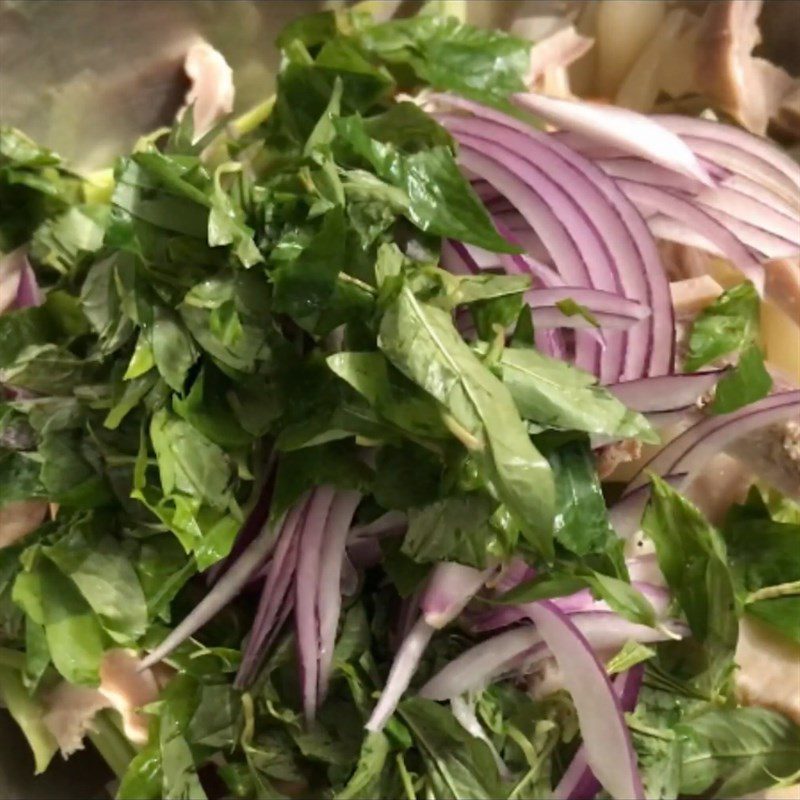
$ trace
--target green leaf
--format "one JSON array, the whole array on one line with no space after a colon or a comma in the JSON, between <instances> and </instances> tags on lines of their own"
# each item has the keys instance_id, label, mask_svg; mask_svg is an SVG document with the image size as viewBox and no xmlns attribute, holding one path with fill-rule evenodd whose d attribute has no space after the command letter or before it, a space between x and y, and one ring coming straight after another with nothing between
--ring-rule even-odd
<instances>
[{"instance_id":1,"label":"green leaf","mask_svg":"<svg viewBox=\"0 0 800 800\"><path fill-rule=\"evenodd\" d=\"M605 552L618 540L608 520L608 514L592 452L587 442L570 442L548 453L555 482L557 511L554 521L554 534L557 541L578 556Z\"/></svg>"},{"instance_id":2,"label":"green leaf","mask_svg":"<svg viewBox=\"0 0 800 800\"><path fill-rule=\"evenodd\" d=\"M419 562L453 561L479 568L485 568L489 558L503 558L513 552L515 541L505 541L501 531L494 528L491 523L497 503L484 493L471 493L442 499L424 507L409 509L408 529L403 541L402 552Z\"/></svg>"},{"instance_id":3,"label":"green leaf","mask_svg":"<svg viewBox=\"0 0 800 800\"><path fill-rule=\"evenodd\" d=\"M319 229L308 244L295 259L274 269L271 274L274 282L274 307L277 312L287 313L299 321L314 319L323 310L333 293L338 275L346 266L345 242L346 238L344 214L338 206L325 214Z\"/></svg>"},{"instance_id":4,"label":"green leaf","mask_svg":"<svg viewBox=\"0 0 800 800\"><path fill-rule=\"evenodd\" d=\"M102 629L91 608L71 581L52 563L43 558L36 568L41 575L41 600L45 632L53 664L62 676L71 683L96 685L98 681L98 670L104 649Z\"/></svg>"},{"instance_id":5,"label":"green leaf","mask_svg":"<svg viewBox=\"0 0 800 800\"><path fill-rule=\"evenodd\" d=\"M740 350L757 339L759 328L759 300L757 292L752 283L744 282L728 290L698 315L693 324L689 340L688 353L684 363L685 370L691 372L728 354Z\"/></svg>"},{"instance_id":6,"label":"green leaf","mask_svg":"<svg viewBox=\"0 0 800 800\"><path fill-rule=\"evenodd\" d=\"M34 758L35 774L41 774L46 769L57 749L57 744L44 721L44 711L36 700L32 698L23 683L21 672L11 667L0 664L0 699L10 715L23 732L32 752Z\"/></svg>"},{"instance_id":7,"label":"green leaf","mask_svg":"<svg viewBox=\"0 0 800 800\"><path fill-rule=\"evenodd\" d=\"M76 270L83 256L97 252L102 246L109 215L109 207L100 205L79 205L72 207L61 215L45 221L34 231L30 249L31 255L36 263L47 265L64 274L68 274Z\"/></svg>"},{"instance_id":8,"label":"green leaf","mask_svg":"<svg viewBox=\"0 0 800 800\"><path fill-rule=\"evenodd\" d=\"M503 381L511 393L522 416L541 425L608 436L636 437L646 442L657 443L658 437L643 415L630 411L604 387L598 385L596 377L562 361L548 357L533 349L505 348L499 362Z\"/></svg>"},{"instance_id":9,"label":"green leaf","mask_svg":"<svg viewBox=\"0 0 800 800\"><path fill-rule=\"evenodd\" d=\"M375 410L389 422L413 435L440 438L449 436L447 430L442 422L439 408L431 398L423 393L400 372L393 368L384 355L378 352L341 352L327 357L326 362L331 370L366 399Z\"/></svg>"},{"instance_id":10,"label":"green leaf","mask_svg":"<svg viewBox=\"0 0 800 800\"><path fill-rule=\"evenodd\" d=\"M364 740L356 769L344 788L334 796L339 800L366 800L374 796L382 775L390 749L389 739L382 732L369 732Z\"/></svg>"},{"instance_id":11,"label":"green leaf","mask_svg":"<svg viewBox=\"0 0 800 800\"><path fill-rule=\"evenodd\" d=\"M397 446L385 446L378 450L375 466L376 470L373 491L376 501L386 509L394 509L405 510L414 506L423 506L436 500L439 493L442 465L438 458L427 449L406 441Z\"/></svg>"},{"instance_id":12,"label":"green leaf","mask_svg":"<svg viewBox=\"0 0 800 800\"><path fill-rule=\"evenodd\" d=\"M606 664L606 670L611 675L626 671L636 665L655 657L656 651L652 648L635 641L629 640L623 646Z\"/></svg>"},{"instance_id":13,"label":"green leaf","mask_svg":"<svg viewBox=\"0 0 800 800\"><path fill-rule=\"evenodd\" d=\"M113 518L84 518L75 521L67 533L42 551L74 584L92 609L107 632L116 642L133 644L144 634L147 624L147 606L145 596L134 567L118 541L102 528L114 526Z\"/></svg>"},{"instance_id":14,"label":"green leaf","mask_svg":"<svg viewBox=\"0 0 800 800\"><path fill-rule=\"evenodd\" d=\"M766 623L786 637L800 644L800 596L790 596L759 600L747 603L745 608L746 612Z\"/></svg>"},{"instance_id":15,"label":"green leaf","mask_svg":"<svg viewBox=\"0 0 800 800\"><path fill-rule=\"evenodd\" d=\"M724 544L718 533L697 508L660 478L652 476L651 499L643 518L642 527L649 538L654 542L660 567L670 588L684 612L695 637L706 644L709 652L731 653L736 646L738 628L735 611L735 598L732 577L728 566Z\"/></svg>"},{"instance_id":16,"label":"green leaf","mask_svg":"<svg viewBox=\"0 0 800 800\"><path fill-rule=\"evenodd\" d=\"M162 487L165 495L180 493L207 503L220 511L227 508L230 498L231 467L224 451L205 437L190 424L160 408L151 418L150 433L158 464Z\"/></svg>"},{"instance_id":17,"label":"green leaf","mask_svg":"<svg viewBox=\"0 0 800 800\"><path fill-rule=\"evenodd\" d=\"M554 502L553 480L549 466L532 444L507 389L481 362L462 340L448 315L439 309L420 303L406 286L387 310L381 324L378 342L381 349L397 368L441 403L464 432L462 437L481 459L487 480L500 499L516 517L523 529L546 554L550 551Z\"/></svg>"},{"instance_id":18,"label":"green leaf","mask_svg":"<svg viewBox=\"0 0 800 800\"><path fill-rule=\"evenodd\" d=\"M380 178L403 190L409 201L407 216L420 230L476 245L495 252L516 252L517 248L509 243L496 231L486 210L458 167L452 152L448 147L439 145L409 154L405 153L391 141L384 142L371 137L361 116L351 116L337 121L338 134L346 140L356 155L370 163Z\"/></svg>"},{"instance_id":19,"label":"green leaf","mask_svg":"<svg viewBox=\"0 0 800 800\"><path fill-rule=\"evenodd\" d=\"M735 367L726 373L717 384L714 399L710 411L715 414L730 413L767 396L772 388L773 381L765 366L763 353L759 346L753 342L743 350Z\"/></svg>"},{"instance_id":20,"label":"green leaf","mask_svg":"<svg viewBox=\"0 0 800 800\"><path fill-rule=\"evenodd\" d=\"M489 747L482 741L468 734L446 708L434 702L420 698L410 698L403 701L398 708L398 715L410 728L418 745L436 797L453 799L465 797L488 800L503 796L497 768Z\"/></svg>"},{"instance_id":21,"label":"green leaf","mask_svg":"<svg viewBox=\"0 0 800 800\"><path fill-rule=\"evenodd\" d=\"M116 800L159 800L161 796L163 779L160 749L156 744L149 744L136 755L130 763L117 791Z\"/></svg>"},{"instance_id":22,"label":"green leaf","mask_svg":"<svg viewBox=\"0 0 800 800\"><path fill-rule=\"evenodd\" d=\"M500 31L487 30L462 23L453 17L421 15L416 17L369 26L360 34L359 41L364 48L394 65L409 65L419 80L437 88L471 96L492 103L505 99L510 93L525 90L524 78L528 68L531 43Z\"/></svg>"},{"instance_id":23,"label":"green leaf","mask_svg":"<svg viewBox=\"0 0 800 800\"><path fill-rule=\"evenodd\" d=\"M758 708L713 709L693 720L679 724L675 730L684 741L681 771L681 794L697 795L703 794L713 787L713 796L721 798L742 796L757 792L774 784L776 779L796 773L800 757L800 727L785 717L770 710Z\"/></svg>"},{"instance_id":24,"label":"green leaf","mask_svg":"<svg viewBox=\"0 0 800 800\"><path fill-rule=\"evenodd\" d=\"M156 308L152 327L149 332L149 342L156 368L170 387L178 392L182 391L189 370L197 358L197 351L191 338L174 312L163 308Z\"/></svg>"}]
</instances>

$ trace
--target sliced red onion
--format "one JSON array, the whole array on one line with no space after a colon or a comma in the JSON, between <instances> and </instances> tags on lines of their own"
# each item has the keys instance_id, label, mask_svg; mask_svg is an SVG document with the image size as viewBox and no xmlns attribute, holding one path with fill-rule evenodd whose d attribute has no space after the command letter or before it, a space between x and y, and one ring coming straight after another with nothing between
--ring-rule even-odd
<instances>
[{"instance_id":1,"label":"sliced red onion","mask_svg":"<svg viewBox=\"0 0 800 800\"><path fill-rule=\"evenodd\" d=\"M598 660L586 638L571 620L549 601L542 601L528 606L528 614L556 659L565 684L575 704L588 764L604 788L617 800L644 800L644 791L638 770L636 756L619 699L612 687L603 664Z\"/></svg>"},{"instance_id":2,"label":"sliced red onion","mask_svg":"<svg viewBox=\"0 0 800 800\"><path fill-rule=\"evenodd\" d=\"M621 253L620 246L628 244L624 227L605 201L596 186L579 170L555 152L544 135L541 141L528 134L486 119L466 119L462 117L450 117L443 120L462 146L462 156L469 151L480 158L485 154L514 171L551 209L565 229L577 249L586 276L576 285L588 284L612 293L621 289L616 265ZM606 350L600 357L596 347L579 347L576 351L576 364L597 373L603 383L618 379L623 364L624 340L617 333L606 336ZM534 224L535 220L519 208L539 236L545 241L545 233ZM556 265L560 266L560 253L547 247ZM566 192L563 186L569 186L574 195Z\"/></svg>"},{"instance_id":3,"label":"sliced red onion","mask_svg":"<svg viewBox=\"0 0 800 800\"><path fill-rule=\"evenodd\" d=\"M745 131L740 128L700 118L688 117L680 115L653 115L653 120L681 137L686 141L689 136L691 147L697 152L693 140L699 139L717 146L716 151L711 147L711 152L730 151L738 152L741 158L747 155L768 165L784 179L782 181L786 188L793 191L795 196L800 192L800 166L789 156L768 140ZM717 160L711 155L712 160Z\"/></svg>"},{"instance_id":4,"label":"sliced red onion","mask_svg":"<svg viewBox=\"0 0 800 800\"><path fill-rule=\"evenodd\" d=\"M394 660L384 690L365 728L371 731L378 731L383 728L409 684L434 631L445 626L457 616L483 584L494 568L481 571L455 563L445 562L436 566L419 601L422 615L403 641Z\"/></svg>"},{"instance_id":5,"label":"sliced red onion","mask_svg":"<svg viewBox=\"0 0 800 800\"><path fill-rule=\"evenodd\" d=\"M426 622L421 616L410 632L405 638L394 660L384 689L377 704L365 726L367 730L374 732L381 731L393 713L410 682L433 634L434 628Z\"/></svg>"},{"instance_id":6,"label":"sliced red onion","mask_svg":"<svg viewBox=\"0 0 800 800\"><path fill-rule=\"evenodd\" d=\"M744 245L748 248L761 260L776 258L788 258L797 255L800 250L794 240L771 233L763 228L764 214L752 217L757 224L753 224L716 207L709 207L700 197L696 202L699 208L726 228ZM796 223L800 227L800 216Z\"/></svg>"},{"instance_id":7,"label":"sliced red onion","mask_svg":"<svg viewBox=\"0 0 800 800\"><path fill-rule=\"evenodd\" d=\"M542 642L543 637L537 629L526 625L506 630L475 645L447 664L422 687L419 695L434 700L447 700L467 692L481 690L498 678L516 669L523 673L532 671L540 662L554 654ZM630 640L646 643L659 642L688 635L688 627L671 619L654 628L630 622L609 611L585 611L570 615L569 619L593 650L617 650ZM527 617L530 607L539 604L526 604L523 608Z\"/></svg>"},{"instance_id":8,"label":"sliced red onion","mask_svg":"<svg viewBox=\"0 0 800 800\"><path fill-rule=\"evenodd\" d=\"M776 393L730 414L707 417L674 439L645 464L627 486L625 495L646 484L650 473L660 475L686 473L677 488L682 491L689 485L697 473L712 456L725 450L730 444L752 432L773 424L796 418L800 412L800 390Z\"/></svg>"},{"instance_id":9,"label":"sliced red onion","mask_svg":"<svg viewBox=\"0 0 800 800\"><path fill-rule=\"evenodd\" d=\"M0 257L0 315L8 310L24 308L41 305L43 297L36 281L35 275L27 257L27 248L22 246Z\"/></svg>"},{"instance_id":10,"label":"sliced red onion","mask_svg":"<svg viewBox=\"0 0 800 800\"><path fill-rule=\"evenodd\" d=\"M705 211L697 207L693 202L664 190L619 178L617 183L629 198L640 207L664 214L677 220L694 229L698 234L714 243L754 284L760 293L763 293L764 279L764 272L762 267L745 246L723 225Z\"/></svg>"},{"instance_id":11,"label":"sliced red onion","mask_svg":"<svg viewBox=\"0 0 800 800\"><path fill-rule=\"evenodd\" d=\"M331 487L324 486L314 490L308 504L305 520L300 533L298 562L295 583L295 618L303 710L307 721L313 720L316 710L318 697L317 692L319 645L319 622L317 614L316 594L320 579L320 560L324 534L335 492Z\"/></svg>"},{"instance_id":12,"label":"sliced red onion","mask_svg":"<svg viewBox=\"0 0 800 800\"><path fill-rule=\"evenodd\" d=\"M276 461L275 452L271 452L264 471L265 478L254 503L237 535L230 553L226 558L213 565L204 573L209 584L216 582L224 572L232 566L258 534L266 523L269 513L274 483Z\"/></svg>"},{"instance_id":13,"label":"sliced red onion","mask_svg":"<svg viewBox=\"0 0 800 800\"><path fill-rule=\"evenodd\" d=\"M592 327L592 323L579 314L568 316L555 304L567 300L572 300L584 307L595 317L600 327L611 329L626 329L650 316L650 309L638 303L613 293L580 287L561 287L546 289L531 289L524 295L528 304L534 311L534 321L536 326L549 327Z\"/></svg>"},{"instance_id":14,"label":"sliced red onion","mask_svg":"<svg viewBox=\"0 0 800 800\"><path fill-rule=\"evenodd\" d=\"M724 142L710 140L692 136L682 136L684 140L699 157L731 172L752 179L779 196L794 207L798 207L797 190L782 172L766 161L751 153Z\"/></svg>"},{"instance_id":15,"label":"sliced red onion","mask_svg":"<svg viewBox=\"0 0 800 800\"><path fill-rule=\"evenodd\" d=\"M299 543L309 506L309 496L307 493L289 512L279 536L278 542L265 574L259 603L235 682L236 688L242 689L250 684L261 661L266 652L266 643L270 638L278 625L287 596L292 594L292 583L295 577L299 552Z\"/></svg>"},{"instance_id":16,"label":"sliced red onion","mask_svg":"<svg viewBox=\"0 0 800 800\"><path fill-rule=\"evenodd\" d=\"M656 553L652 552L637 556L633 558L626 559L626 564L631 580L640 581L645 581L658 586L665 586L665 581L660 568Z\"/></svg>"},{"instance_id":17,"label":"sliced red onion","mask_svg":"<svg viewBox=\"0 0 800 800\"><path fill-rule=\"evenodd\" d=\"M581 744L573 759L554 791L554 800L592 800L602 787L595 777L588 765L585 745ZM636 706L644 675L644 666L639 664L617 676L613 682L613 688L619 699L622 710L627 713L632 712Z\"/></svg>"},{"instance_id":18,"label":"sliced red onion","mask_svg":"<svg viewBox=\"0 0 800 800\"><path fill-rule=\"evenodd\" d=\"M713 181L681 138L654 119L629 110L613 106L552 98L530 93L520 93L513 97L514 102L560 128L576 132L593 140L644 158L709 186L713 186Z\"/></svg>"},{"instance_id":19,"label":"sliced red onion","mask_svg":"<svg viewBox=\"0 0 800 800\"><path fill-rule=\"evenodd\" d=\"M595 158L595 162L605 173L614 178L623 178L639 182L671 189L686 194L693 195L706 187L691 179L646 160L632 157L618 157L614 158Z\"/></svg>"},{"instance_id":20,"label":"sliced red onion","mask_svg":"<svg viewBox=\"0 0 800 800\"><path fill-rule=\"evenodd\" d=\"M503 632L475 645L447 664L420 689L419 696L434 700L448 700L468 692L481 690L491 683L496 676L506 671L508 663L530 650L543 640L540 634L534 627L524 626Z\"/></svg>"},{"instance_id":21,"label":"sliced red onion","mask_svg":"<svg viewBox=\"0 0 800 800\"><path fill-rule=\"evenodd\" d=\"M203 626L235 597L275 546L276 534L283 528L283 519L273 525L265 524L260 533L203 599L182 622L178 624L162 642L142 660L140 671L149 668L162 660L179 645Z\"/></svg>"},{"instance_id":22,"label":"sliced red onion","mask_svg":"<svg viewBox=\"0 0 800 800\"><path fill-rule=\"evenodd\" d=\"M699 249L719 257L725 258L726 256L722 249L708 239L699 234L696 230L682 222L661 214L652 214L647 217L647 225L654 236L661 239Z\"/></svg>"},{"instance_id":23,"label":"sliced red onion","mask_svg":"<svg viewBox=\"0 0 800 800\"><path fill-rule=\"evenodd\" d=\"M321 561L317 591L317 611L319 619L319 655L318 700L321 704L327 694L337 630L341 608L341 588L342 564L346 556L345 549L348 532L356 509L361 498L360 493L353 491L342 491L337 493L331 507L320 557Z\"/></svg>"},{"instance_id":24,"label":"sliced red onion","mask_svg":"<svg viewBox=\"0 0 800 800\"><path fill-rule=\"evenodd\" d=\"M407 524L407 516L404 512L398 511L389 511L371 522L362 525L358 525L351 528L348 534L348 544L353 544L356 540L369 537L380 537L400 533L406 530Z\"/></svg>"},{"instance_id":25,"label":"sliced red onion","mask_svg":"<svg viewBox=\"0 0 800 800\"><path fill-rule=\"evenodd\" d=\"M609 522L619 537L626 540L635 535L641 528L641 519L650 496L650 484L646 484L632 491L616 502L609 510ZM663 479L673 486L678 486L685 478L685 474L665 475ZM631 575L631 581L640 580Z\"/></svg>"},{"instance_id":26,"label":"sliced red onion","mask_svg":"<svg viewBox=\"0 0 800 800\"><path fill-rule=\"evenodd\" d=\"M727 217L747 222L789 244L800 245L800 216L797 212L788 214L783 210L774 206L780 205L780 199L776 197L770 204L730 186L724 185L715 189L701 193L697 199L703 205L725 213Z\"/></svg>"},{"instance_id":27,"label":"sliced red onion","mask_svg":"<svg viewBox=\"0 0 800 800\"><path fill-rule=\"evenodd\" d=\"M470 111L484 120L490 120L549 147L575 170L591 181L603 196L604 202L592 204L589 214L600 221L601 230L617 231L611 238L615 246L615 262L620 271L619 276L626 296L650 306L653 312L649 325L642 328L648 334L628 337L624 378L641 377L641 358L649 352L648 374L665 374L671 370L673 359L673 315L666 276L655 244L640 214L609 177L585 158L551 136L546 136L513 118L465 99L444 95L438 97L445 103ZM608 220L606 205L611 207L618 220ZM502 190L506 197L521 211L518 200ZM620 218L625 229L620 232L616 224ZM568 283L575 283L568 274L561 273ZM609 359L616 353L612 348L605 354ZM588 194L583 191L582 199Z\"/></svg>"},{"instance_id":28,"label":"sliced red onion","mask_svg":"<svg viewBox=\"0 0 800 800\"><path fill-rule=\"evenodd\" d=\"M12 306L16 309L21 309L39 306L45 301L42 292L37 283L34 271L26 257L20 277L15 300Z\"/></svg>"},{"instance_id":29,"label":"sliced red onion","mask_svg":"<svg viewBox=\"0 0 800 800\"><path fill-rule=\"evenodd\" d=\"M360 580L359 573L346 550L342 560L340 586L341 594L345 597L354 597L358 592Z\"/></svg>"},{"instance_id":30,"label":"sliced red onion","mask_svg":"<svg viewBox=\"0 0 800 800\"><path fill-rule=\"evenodd\" d=\"M514 557L511 561L502 568L495 579L487 584L498 593L504 593L509 591L516 586L525 581L532 579L536 574L535 570L522 559L518 557Z\"/></svg>"},{"instance_id":31,"label":"sliced red onion","mask_svg":"<svg viewBox=\"0 0 800 800\"><path fill-rule=\"evenodd\" d=\"M752 198L769 207L774 211L790 219L796 218L798 211L798 204L792 204L766 187L754 180L745 176L736 174L731 174L721 180L720 186L733 189L745 196Z\"/></svg>"},{"instance_id":32,"label":"sliced red onion","mask_svg":"<svg viewBox=\"0 0 800 800\"><path fill-rule=\"evenodd\" d=\"M442 628L454 619L483 585L495 568L490 568L482 571L453 562L442 562L436 566L427 583L420 600L420 608L427 623L436 629Z\"/></svg>"},{"instance_id":33,"label":"sliced red onion","mask_svg":"<svg viewBox=\"0 0 800 800\"><path fill-rule=\"evenodd\" d=\"M713 370L704 372L658 376L623 382L609 385L608 390L630 409L643 413L658 413L682 408L694 404L717 384L726 370Z\"/></svg>"}]
</instances>

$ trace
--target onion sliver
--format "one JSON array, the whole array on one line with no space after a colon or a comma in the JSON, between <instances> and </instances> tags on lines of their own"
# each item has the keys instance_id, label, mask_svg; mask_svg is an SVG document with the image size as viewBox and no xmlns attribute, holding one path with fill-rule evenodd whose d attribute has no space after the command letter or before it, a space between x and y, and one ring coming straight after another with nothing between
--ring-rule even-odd
<instances>
[{"instance_id":1,"label":"onion sliver","mask_svg":"<svg viewBox=\"0 0 800 800\"><path fill-rule=\"evenodd\" d=\"M699 208L691 201L668 191L620 178L617 183L627 195L638 207L664 214L677 220L694 229L697 233L714 243L754 284L760 293L763 293L764 279L763 268L750 252L730 231L707 212Z\"/></svg>"},{"instance_id":2,"label":"onion sliver","mask_svg":"<svg viewBox=\"0 0 800 800\"><path fill-rule=\"evenodd\" d=\"M316 589L319 584L321 552L325 530L335 493L334 488L323 486L314 490L309 501L303 526L299 534L299 551L295 582L295 619L302 702L305 717L309 721L313 719L316 711L317 698L319 642L319 628L317 614Z\"/></svg>"},{"instance_id":3,"label":"onion sliver","mask_svg":"<svg viewBox=\"0 0 800 800\"><path fill-rule=\"evenodd\" d=\"M659 376L612 384L607 387L621 402L633 410L643 413L661 412L684 408L693 404L715 386L725 372L724 370L713 370L704 372Z\"/></svg>"},{"instance_id":4,"label":"onion sliver","mask_svg":"<svg viewBox=\"0 0 800 800\"><path fill-rule=\"evenodd\" d=\"M445 103L470 111L482 120L490 120L539 142L547 142L559 156L587 178L600 190L605 200L623 224L634 244L635 251L627 256L616 256L623 293L628 297L650 306L653 313L651 320L638 335L628 337L624 378L636 378L644 374L665 374L672 370L673 352L673 311L668 295L668 282L654 240L639 212L620 190L614 180L580 154L551 136L546 136L514 118L465 99L444 95L436 95ZM640 369L642 350L650 355L647 370ZM519 209L516 199L503 190L504 195ZM567 274L561 273L567 283L574 283ZM593 204L590 213L601 207ZM605 224L606 216L601 214Z\"/></svg>"},{"instance_id":5,"label":"onion sliver","mask_svg":"<svg viewBox=\"0 0 800 800\"><path fill-rule=\"evenodd\" d=\"M536 326L548 327L591 327L592 323L579 314L568 316L555 304L568 300L572 300L585 308L595 317L599 327L613 329L626 329L650 316L650 309L638 303L613 293L580 287L558 287L554 288L528 290L525 295L526 302L534 311L534 321Z\"/></svg>"},{"instance_id":6,"label":"onion sliver","mask_svg":"<svg viewBox=\"0 0 800 800\"><path fill-rule=\"evenodd\" d=\"M650 484L646 484L632 491L616 502L609 510L609 522L619 537L623 539L628 539L636 534L641 528L641 520L650 495ZM682 482L684 475L667 475L663 477L671 486L676 486ZM630 579L635 580L632 574Z\"/></svg>"},{"instance_id":7,"label":"onion sliver","mask_svg":"<svg viewBox=\"0 0 800 800\"><path fill-rule=\"evenodd\" d=\"M613 689L603 664L598 660L586 638L569 618L550 601L542 601L528 606L528 614L554 656L559 667L565 684L575 704L588 764L602 785L617 800L644 800L644 793L635 753L619 699Z\"/></svg>"},{"instance_id":8,"label":"onion sliver","mask_svg":"<svg viewBox=\"0 0 800 800\"><path fill-rule=\"evenodd\" d=\"M736 440L750 433L773 424L796 418L800 412L800 390L777 393L729 414L707 417L675 438L644 465L626 487L625 495L647 483L649 473L660 475L686 473L677 488L682 491L689 485L697 473L712 456L723 451Z\"/></svg>"},{"instance_id":9,"label":"onion sliver","mask_svg":"<svg viewBox=\"0 0 800 800\"><path fill-rule=\"evenodd\" d=\"M581 745L559 783L554 790L554 800L591 800L602 788L587 763L585 746ZM632 712L636 707L644 676L644 666L639 664L617 676L613 682L613 689L619 698L621 707L624 712Z\"/></svg>"},{"instance_id":10,"label":"onion sliver","mask_svg":"<svg viewBox=\"0 0 800 800\"><path fill-rule=\"evenodd\" d=\"M345 550L349 527L361 497L360 493L353 491L342 491L337 493L331 507L322 547L319 580L317 591L317 613L319 624L319 654L318 699L321 704L327 693L337 629L341 608L341 587L342 567L346 554Z\"/></svg>"},{"instance_id":11,"label":"onion sliver","mask_svg":"<svg viewBox=\"0 0 800 800\"><path fill-rule=\"evenodd\" d=\"M784 177L786 185L793 188L795 193L800 192L800 166L793 159L767 140L736 127L698 118L676 115L663 114L665 115L653 115L652 119L682 137L695 137L715 143L722 143L742 152L747 153L769 165Z\"/></svg>"},{"instance_id":12,"label":"onion sliver","mask_svg":"<svg viewBox=\"0 0 800 800\"><path fill-rule=\"evenodd\" d=\"M206 596L182 622L178 624L162 642L142 660L140 671L151 667L165 658L168 654L205 624L234 597L236 596L252 575L257 570L273 548L276 540L276 532L283 528L283 519L276 525L265 525L259 534L236 561L212 588Z\"/></svg>"},{"instance_id":13,"label":"onion sliver","mask_svg":"<svg viewBox=\"0 0 800 800\"><path fill-rule=\"evenodd\" d=\"M255 672L266 649L265 645L278 624L287 596L290 594L298 560L298 542L308 508L308 494L290 510L265 576L259 603L235 682L236 688L244 688L252 681Z\"/></svg>"},{"instance_id":14,"label":"onion sliver","mask_svg":"<svg viewBox=\"0 0 800 800\"><path fill-rule=\"evenodd\" d=\"M709 186L714 182L700 164L691 149L674 133L651 118L627 109L601 104L551 98L531 93L520 93L513 96L514 102L560 128L575 132L628 153L638 155Z\"/></svg>"}]
</instances>

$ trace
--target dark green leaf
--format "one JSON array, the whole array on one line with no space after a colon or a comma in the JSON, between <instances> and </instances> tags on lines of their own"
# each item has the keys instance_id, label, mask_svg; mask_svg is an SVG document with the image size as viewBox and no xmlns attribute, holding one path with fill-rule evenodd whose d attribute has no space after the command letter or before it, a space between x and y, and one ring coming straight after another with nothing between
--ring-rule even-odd
<instances>
[{"instance_id":1,"label":"dark green leaf","mask_svg":"<svg viewBox=\"0 0 800 800\"><path fill-rule=\"evenodd\" d=\"M757 344L750 344L741 352L738 363L717 384L713 403L710 410L716 414L723 414L732 412L767 396L772 388L773 381L765 366L763 353Z\"/></svg>"}]
</instances>

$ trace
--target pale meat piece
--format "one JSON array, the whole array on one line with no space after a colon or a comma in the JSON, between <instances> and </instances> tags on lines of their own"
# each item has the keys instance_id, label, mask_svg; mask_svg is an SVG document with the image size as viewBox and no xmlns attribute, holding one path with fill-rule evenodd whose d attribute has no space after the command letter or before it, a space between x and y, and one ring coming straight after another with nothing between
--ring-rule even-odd
<instances>
[{"instance_id":1,"label":"pale meat piece","mask_svg":"<svg viewBox=\"0 0 800 800\"><path fill-rule=\"evenodd\" d=\"M39 527L45 519L49 509L48 502L40 500L23 500L9 503L0 508L0 549L10 546Z\"/></svg>"},{"instance_id":2,"label":"pale meat piece","mask_svg":"<svg viewBox=\"0 0 800 800\"><path fill-rule=\"evenodd\" d=\"M191 82L191 86L185 97L185 106L193 108L194 133L197 139L210 130L213 125L233 110L234 94L233 72L222 54L205 41L200 41L190 47L185 58L184 69Z\"/></svg>"},{"instance_id":3,"label":"pale meat piece","mask_svg":"<svg viewBox=\"0 0 800 800\"><path fill-rule=\"evenodd\" d=\"M672 282L670 286L671 297L676 316L680 319L691 317L696 315L720 296L723 292L723 288L708 274Z\"/></svg>"},{"instance_id":4,"label":"pale meat piece","mask_svg":"<svg viewBox=\"0 0 800 800\"><path fill-rule=\"evenodd\" d=\"M140 708L158 699L159 691L171 671L156 667L140 671L141 660L131 651L122 649L112 649L105 653L100 668L100 684L98 688L79 686L63 681L56 686L45 699L46 710L44 720L57 742L62 753L66 756L83 746L83 738L91 728L94 716L102 709L113 708L120 714L125 735L135 744L144 744L148 737L148 717Z\"/></svg>"}]
</instances>

